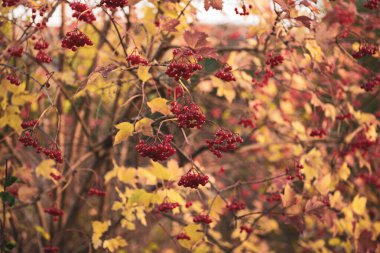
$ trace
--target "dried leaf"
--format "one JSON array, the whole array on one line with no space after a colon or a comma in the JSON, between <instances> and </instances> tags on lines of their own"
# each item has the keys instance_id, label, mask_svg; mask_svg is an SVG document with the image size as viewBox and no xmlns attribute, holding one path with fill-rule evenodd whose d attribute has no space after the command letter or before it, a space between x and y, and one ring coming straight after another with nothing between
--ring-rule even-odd
<instances>
[{"instance_id":1,"label":"dried leaf","mask_svg":"<svg viewBox=\"0 0 380 253\"><path fill-rule=\"evenodd\" d=\"M204 7L206 11L208 11L210 7L211 7L217 10L222 10L223 8L223 0L204 0Z\"/></svg>"}]
</instances>

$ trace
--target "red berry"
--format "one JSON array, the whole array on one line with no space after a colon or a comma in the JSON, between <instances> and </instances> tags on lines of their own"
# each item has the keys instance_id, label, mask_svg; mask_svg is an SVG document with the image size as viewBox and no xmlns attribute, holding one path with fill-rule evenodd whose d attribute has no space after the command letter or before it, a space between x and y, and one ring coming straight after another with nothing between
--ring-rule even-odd
<instances>
[{"instance_id":1,"label":"red berry","mask_svg":"<svg viewBox=\"0 0 380 253\"><path fill-rule=\"evenodd\" d=\"M207 144L210 151L219 158L223 157L221 152L226 152L235 150L237 147L237 143L241 143L244 141L243 140L238 134L234 133L233 134L230 130L220 129L214 134L214 139L212 140L206 140L206 144Z\"/></svg>"}]
</instances>

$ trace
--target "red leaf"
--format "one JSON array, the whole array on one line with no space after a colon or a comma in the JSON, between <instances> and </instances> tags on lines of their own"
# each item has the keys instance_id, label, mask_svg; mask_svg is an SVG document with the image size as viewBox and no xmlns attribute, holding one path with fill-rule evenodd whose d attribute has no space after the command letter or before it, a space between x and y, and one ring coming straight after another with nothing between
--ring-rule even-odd
<instances>
[{"instance_id":1,"label":"red leaf","mask_svg":"<svg viewBox=\"0 0 380 253\"><path fill-rule=\"evenodd\" d=\"M206 11L208 11L210 7L211 7L217 10L222 10L223 8L223 0L204 0L204 7Z\"/></svg>"},{"instance_id":2,"label":"red leaf","mask_svg":"<svg viewBox=\"0 0 380 253\"><path fill-rule=\"evenodd\" d=\"M366 230L362 232L361 231L358 242L358 253L365 253L369 252L371 253L376 251L377 245L376 241L373 241L372 238L372 234L373 233Z\"/></svg>"},{"instance_id":3,"label":"red leaf","mask_svg":"<svg viewBox=\"0 0 380 253\"><path fill-rule=\"evenodd\" d=\"M162 30L169 32L177 32L176 26L178 26L180 22L176 19L170 19L170 20L162 25Z\"/></svg>"},{"instance_id":4,"label":"red leaf","mask_svg":"<svg viewBox=\"0 0 380 253\"><path fill-rule=\"evenodd\" d=\"M300 22L306 27L310 29L312 21L313 20L306 16L299 16L294 19Z\"/></svg>"},{"instance_id":5,"label":"red leaf","mask_svg":"<svg viewBox=\"0 0 380 253\"><path fill-rule=\"evenodd\" d=\"M281 9L285 11L288 11L289 7L288 9L288 4L286 0L274 0L274 2L278 4L279 6L280 4Z\"/></svg>"},{"instance_id":6,"label":"red leaf","mask_svg":"<svg viewBox=\"0 0 380 253\"><path fill-rule=\"evenodd\" d=\"M199 48L204 47L207 45L207 40L206 40L208 36L206 33L195 31L186 31L184 34L184 39L190 48L194 49L195 50Z\"/></svg>"}]
</instances>

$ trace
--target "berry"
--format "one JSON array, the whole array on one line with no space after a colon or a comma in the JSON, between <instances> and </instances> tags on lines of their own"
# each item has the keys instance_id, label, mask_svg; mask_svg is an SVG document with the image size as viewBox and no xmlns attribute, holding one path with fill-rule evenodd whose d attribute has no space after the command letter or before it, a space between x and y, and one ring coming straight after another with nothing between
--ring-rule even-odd
<instances>
[{"instance_id":1,"label":"berry","mask_svg":"<svg viewBox=\"0 0 380 253\"><path fill-rule=\"evenodd\" d=\"M72 16L73 17L77 18L79 20L83 21L87 23L91 23L96 20L96 18L92 11L86 4L78 2L75 2L70 4L70 7L74 12Z\"/></svg>"},{"instance_id":2,"label":"berry","mask_svg":"<svg viewBox=\"0 0 380 253\"><path fill-rule=\"evenodd\" d=\"M284 59L282 55L274 55L273 53L269 53L267 56L266 63L265 61L266 65L270 65L271 68L275 68L273 67L280 65L283 61Z\"/></svg>"},{"instance_id":3,"label":"berry","mask_svg":"<svg viewBox=\"0 0 380 253\"><path fill-rule=\"evenodd\" d=\"M143 157L148 157L152 159L154 161L162 161L167 159L175 153L175 150L170 144L173 138L173 135L163 135L163 139L160 143L156 143L156 141L153 143L148 143L144 140L140 140L136 147L137 152Z\"/></svg>"},{"instance_id":4,"label":"berry","mask_svg":"<svg viewBox=\"0 0 380 253\"><path fill-rule=\"evenodd\" d=\"M237 143L241 143L244 141L243 140L238 134L234 133L233 134L230 130L220 129L214 134L214 139L212 140L206 140L206 144L207 144L210 151L219 158L223 157L221 152L226 152L235 150L237 147Z\"/></svg>"},{"instance_id":5,"label":"berry","mask_svg":"<svg viewBox=\"0 0 380 253\"><path fill-rule=\"evenodd\" d=\"M191 201L187 201L189 202L186 202L185 207L188 208L191 206L192 206L192 202Z\"/></svg>"},{"instance_id":6,"label":"berry","mask_svg":"<svg viewBox=\"0 0 380 253\"><path fill-rule=\"evenodd\" d=\"M41 148L37 150L37 154L38 153L42 152L43 153L48 157L51 159L55 160L58 163L63 163L63 159L61 151L57 147L53 142L48 148L42 147Z\"/></svg>"},{"instance_id":7,"label":"berry","mask_svg":"<svg viewBox=\"0 0 380 253\"><path fill-rule=\"evenodd\" d=\"M245 207L246 207L244 203L238 200L233 200L231 204L227 204L226 207L231 212L235 212L245 209Z\"/></svg>"},{"instance_id":8,"label":"berry","mask_svg":"<svg viewBox=\"0 0 380 253\"><path fill-rule=\"evenodd\" d=\"M38 140L33 137L32 132L27 131L23 133L19 139L20 142L23 143L24 147L26 147L30 146L34 148L38 148L39 147L39 143Z\"/></svg>"},{"instance_id":9,"label":"berry","mask_svg":"<svg viewBox=\"0 0 380 253\"><path fill-rule=\"evenodd\" d=\"M14 46L10 48L6 51L8 52L10 56L17 57L22 57L23 51L24 50L22 46Z\"/></svg>"},{"instance_id":10,"label":"berry","mask_svg":"<svg viewBox=\"0 0 380 253\"><path fill-rule=\"evenodd\" d=\"M176 236L177 241L178 240L190 240L191 239L186 233L182 232L180 233Z\"/></svg>"},{"instance_id":11,"label":"berry","mask_svg":"<svg viewBox=\"0 0 380 253\"><path fill-rule=\"evenodd\" d=\"M372 78L362 85L361 84L361 88L368 92L374 91L373 90L376 86L380 85L380 74L378 74L372 77Z\"/></svg>"},{"instance_id":12,"label":"berry","mask_svg":"<svg viewBox=\"0 0 380 253\"><path fill-rule=\"evenodd\" d=\"M241 125L245 128L249 127L254 128L255 128L255 124L253 123L251 119L241 118L239 122L237 123L240 125Z\"/></svg>"},{"instance_id":13,"label":"berry","mask_svg":"<svg viewBox=\"0 0 380 253\"><path fill-rule=\"evenodd\" d=\"M102 4L104 4L107 8L111 8L124 7L128 5L128 0L102 0L101 3Z\"/></svg>"},{"instance_id":14,"label":"berry","mask_svg":"<svg viewBox=\"0 0 380 253\"><path fill-rule=\"evenodd\" d=\"M272 202L277 202L281 201L281 195L278 193L273 193L265 199L267 200L265 201Z\"/></svg>"},{"instance_id":15,"label":"berry","mask_svg":"<svg viewBox=\"0 0 380 253\"><path fill-rule=\"evenodd\" d=\"M237 7L234 9L236 14L242 16L247 16L251 13L249 13L249 9L252 9L252 5L248 5L248 6L244 4L242 4L241 7L243 9L239 10Z\"/></svg>"},{"instance_id":16,"label":"berry","mask_svg":"<svg viewBox=\"0 0 380 253\"><path fill-rule=\"evenodd\" d=\"M18 86L22 83L21 82L18 78L17 76L13 75L8 75L6 79L10 81L10 83L15 85Z\"/></svg>"},{"instance_id":17,"label":"berry","mask_svg":"<svg viewBox=\"0 0 380 253\"><path fill-rule=\"evenodd\" d=\"M20 0L2 0L2 7L8 7L15 6L19 4Z\"/></svg>"},{"instance_id":18,"label":"berry","mask_svg":"<svg viewBox=\"0 0 380 253\"><path fill-rule=\"evenodd\" d=\"M176 101L172 101L171 104L171 112L175 115L177 119L177 123L180 128L192 128L196 127L200 129L206 121L206 117L205 116L201 111L198 105L193 102L187 101L181 104L181 103Z\"/></svg>"},{"instance_id":19,"label":"berry","mask_svg":"<svg viewBox=\"0 0 380 253\"><path fill-rule=\"evenodd\" d=\"M168 212L177 207L179 207L179 203L177 202L169 202L166 200L158 206L157 210L160 212Z\"/></svg>"},{"instance_id":20,"label":"berry","mask_svg":"<svg viewBox=\"0 0 380 253\"><path fill-rule=\"evenodd\" d=\"M365 56L366 55L372 55L376 54L377 50L377 46L370 44L366 43L360 46L358 51L352 53L352 56L357 59Z\"/></svg>"},{"instance_id":21,"label":"berry","mask_svg":"<svg viewBox=\"0 0 380 253\"><path fill-rule=\"evenodd\" d=\"M204 175L192 169L191 170L181 177L178 183L179 186L187 187L195 189L198 189L199 185L205 186L208 182L209 177L206 175Z\"/></svg>"},{"instance_id":22,"label":"berry","mask_svg":"<svg viewBox=\"0 0 380 253\"><path fill-rule=\"evenodd\" d=\"M59 181L62 177L63 176L59 174L57 175L53 173L50 173L50 175L54 180Z\"/></svg>"},{"instance_id":23,"label":"berry","mask_svg":"<svg viewBox=\"0 0 380 253\"><path fill-rule=\"evenodd\" d=\"M72 51L76 51L78 47L83 47L86 45L92 46L93 44L93 42L83 33L78 29L76 27L73 31L67 32L65 36L62 41L61 46L63 48L71 49Z\"/></svg>"},{"instance_id":24,"label":"berry","mask_svg":"<svg viewBox=\"0 0 380 253\"><path fill-rule=\"evenodd\" d=\"M58 253L59 251L59 247L53 246L47 246L43 247L43 249L44 253Z\"/></svg>"},{"instance_id":25,"label":"berry","mask_svg":"<svg viewBox=\"0 0 380 253\"><path fill-rule=\"evenodd\" d=\"M240 228L240 232L241 234L244 230L247 234L249 234L253 232L253 229L252 228L247 226L248 225L242 225Z\"/></svg>"},{"instance_id":26,"label":"berry","mask_svg":"<svg viewBox=\"0 0 380 253\"><path fill-rule=\"evenodd\" d=\"M232 68L231 66L227 66L220 70L215 74L215 77L222 79L224 81L228 82L232 81L236 81L236 79L232 74L231 72Z\"/></svg>"},{"instance_id":27,"label":"berry","mask_svg":"<svg viewBox=\"0 0 380 253\"><path fill-rule=\"evenodd\" d=\"M372 9L372 10L376 9L380 7L380 1L378 0L367 0L367 1L364 5L365 8Z\"/></svg>"},{"instance_id":28,"label":"berry","mask_svg":"<svg viewBox=\"0 0 380 253\"><path fill-rule=\"evenodd\" d=\"M198 223L203 223L208 225L209 224L212 222L211 217L210 219L209 215L205 214L207 215L200 214L198 215L193 218L193 222Z\"/></svg>"},{"instance_id":29,"label":"berry","mask_svg":"<svg viewBox=\"0 0 380 253\"><path fill-rule=\"evenodd\" d=\"M126 59L131 65L141 65L145 66L149 64L149 62L145 59L143 58L138 54L134 52L133 53L129 55Z\"/></svg>"},{"instance_id":30,"label":"berry","mask_svg":"<svg viewBox=\"0 0 380 253\"><path fill-rule=\"evenodd\" d=\"M259 77L263 76L261 81L255 80L257 79L252 79L252 82L255 86L264 87L267 85L268 85L269 79L270 78L274 76L274 74L271 70L267 69L268 70L265 70L264 74L259 72L255 72L255 75L259 75Z\"/></svg>"},{"instance_id":31,"label":"berry","mask_svg":"<svg viewBox=\"0 0 380 253\"><path fill-rule=\"evenodd\" d=\"M41 50L40 50L36 56L36 60L42 63L49 63L53 60L52 59L45 51Z\"/></svg>"},{"instance_id":32,"label":"berry","mask_svg":"<svg viewBox=\"0 0 380 253\"><path fill-rule=\"evenodd\" d=\"M34 127L38 122L38 120L34 119L35 120L24 121L21 123L21 127L24 129Z\"/></svg>"},{"instance_id":33,"label":"berry","mask_svg":"<svg viewBox=\"0 0 380 253\"><path fill-rule=\"evenodd\" d=\"M313 129L310 134L311 137L317 137L322 138L325 134L326 136L326 131L323 129Z\"/></svg>"},{"instance_id":34,"label":"berry","mask_svg":"<svg viewBox=\"0 0 380 253\"><path fill-rule=\"evenodd\" d=\"M174 58L173 59L169 65L165 73L169 76L173 78L177 81L179 81L182 77L182 79L187 80L193 75L195 71L199 70L203 70L201 65L196 62L202 58L200 56L195 54L195 52L189 49L175 49L174 51L173 49L173 54Z\"/></svg>"},{"instance_id":35,"label":"berry","mask_svg":"<svg viewBox=\"0 0 380 253\"><path fill-rule=\"evenodd\" d=\"M49 47L49 43L43 39L41 37L35 44L34 49L37 50L43 50L48 48Z\"/></svg>"},{"instance_id":36,"label":"berry","mask_svg":"<svg viewBox=\"0 0 380 253\"><path fill-rule=\"evenodd\" d=\"M336 119L339 120L351 119L351 115L352 117L351 113L348 112L348 113L336 116Z\"/></svg>"},{"instance_id":37,"label":"berry","mask_svg":"<svg viewBox=\"0 0 380 253\"><path fill-rule=\"evenodd\" d=\"M94 196L95 195L101 197L106 195L106 192L102 190L95 188L91 187L88 192L89 197L90 196Z\"/></svg>"},{"instance_id":38,"label":"berry","mask_svg":"<svg viewBox=\"0 0 380 253\"><path fill-rule=\"evenodd\" d=\"M52 208L48 208L44 209L44 212L56 217L61 216L64 214L63 210L53 207Z\"/></svg>"}]
</instances>

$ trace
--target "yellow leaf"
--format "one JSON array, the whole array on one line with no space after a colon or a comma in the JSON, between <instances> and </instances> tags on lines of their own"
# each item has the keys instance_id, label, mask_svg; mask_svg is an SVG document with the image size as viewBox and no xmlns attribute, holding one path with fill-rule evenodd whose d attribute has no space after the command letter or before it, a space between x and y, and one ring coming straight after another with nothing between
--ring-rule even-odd
<instances>
[{"instance_id":1,"label":"yellow leaf","mask_svg":"<svg viewBox=\"0 0 380 253\"><path fill-rule=\"evenodd\" d=\"M45 229L40 226L35 225L37 226L35 226L36 231L40 233L45 240L50 240L51 238L49 233L44 230Z\"/></svg>"},{"instance_id":2,"label":"yellow leaf","mask_svg":"<svg viewBox=\"0 0 380 253\"><path fill-rule=\"evenodd\" d=\"M323 177L316 180L314 184L317 189L322 195L326 195L329 191L331 183L331 174L329 173Z\"/></svg>"},{"instance_id":3,"label":"yellow leaf","mask_svg":"<svg viewBox=\"0 0 380 253\"><path fill-rule=\"evenodd\" d=\"M222 198L218 195L214 198L216 199L212 198L208 201L208 203L210 210L210 214L209 214L213 219L214 220L219 220L219 215L223 213L223 209L225 208L226 204ZM210 224L212 225L216 223L214 222Z\"/></svg>"},{"instance_id":4,"label":"yellow leaf","mask_svg":"<svg viewBox=\"0 0 380 253\"><path fill-rule=\"evenodd\" d=\"M48 179L52 179L53 178L49 175L52 173L56 175L57 175L61 174L55 169L55 161L51 159L50 159L42 161L36 168L35 171L37 176L41 176Z\"/></svg>"},{"instance_id":5,"label":"yellow leaf","mask_svg":"<svg viewBox=\"0 0 380 253\"><path fill-rule=\"evenodd\" d=\"M282 203L284 207L288 207L292 205L294 203L295 195L294 191L291 187L289 183L287 183L284 190L284 194L281 194Z\"/></svg>"},{"instance_id":6,"label":"yellow leaf","mask_svg":"<svg viewBox=\"0 0 380 253\"><path fill-rule=\"evenodd\" d=\"M338 174L340 178L340 179L345 180L347 180L350 174L350 170L347 164L347 161L346 163L345 161L339 169Z\"/></svg>"},{"instance_id":7,"label":"yellow leaf","mask_svg":"<svg viewBox=\"0 0 380 253\"><path fill-rule=\"evenodd\" d=\"M154 121L151 119L147 118L143 118L137 122L135 126L135 131L138 132L139 132L147 136L153 136L153 130L151 125Z\"/></svg>"},{"instance_id":8,"label":"yellow leaf","mask_svg":"<svg viewBox=\"0 0 380 253\"><path fill-rule=\"evenodd\" d=\"M319 46L315 40L307 40L306 45L305 45L307 50L309 51L314 60L318 62L322 62L323 60L323 55L324 57L322 50Z\"/></svg>"},{"instance_id":9,"label":"yellow leaf","mask_svg":"<svg viewBox=\"0 0 380 253\"><path fill-rule=\"evenodd\" d=\"M151 78L152 77L150 73L149 72L150 67L148 66L139 66L137 73L138 76L141 81L145 82Z\"/></svg>"},{"instance_id":10,"label":"yellow leaf","mask_svg":"<svg viewBox=\"0 0 380 253\"><path fill-rule=\"evenodd\" d=\"M103 248L104 248L110 251L110 252L114 252L118 249L127 246L127 242L120 236L118 236L112 239L105 240L103 244Z\"/></svg>"},{"instance_id":11,"label":"yellow leaf","mask_svg":"<svg viewBox=\"0 0 380 253\"><path fill-rule=\"evenodd\" d=\"M151 113L159 112L165 115L170 114L170 108L167 103L169 101L163 98L155 98L149 102L147 102L147 104L151 110L153 112Z\"/></svg>"},{"instance_id":12,"label":"yellow leaf","mask_svg":"<svg viewBox=\"0 0 380 253\"><path fill-rule=\"evenodd\" d=\"M93 233L92 238L92 242L94 246L95 250L96 249L101 246L102 242L102 240L100 239L102 236L108 229L111 224L111 223L109 220L104 222L96 221L92 222Z\"/></svg>"},{"instance_id":13,"label":"yellow leaf","mask_svg":"<svg viewBox=\"0 0 380 253\"><path fill-rule=\"evenodd\" d=\"M172 175L164 166L157 162L151 161L152 165L151 170L150 170L152 174L156 176L159 179L164 180L168 180L172 178Z\"/></svg>"},{"instance_id":14,"label":"yellow leaf","mask_svg":"<svg viewBox=\"0 0 380 253\"><path fill-rule=\"evenodd\" d=\"M352 211L358 215L362 215L364 214L367 200L366 197L361 197L358 195L356 195L351 205Z\"/></svg>"},{"instance_id":15,"label":"yellow leaf","mask_svg":"<svg viewBox=\"0 0 380 253\"><path fill-rule=\"evenodd\" d=\"M202 226L199 224L192 224L190 225L189 225L184 228L184 232L190 237L190 240L180 240L178 241L181 246L187 248L187 249L191 249L193 245L199 241L203 238L203 233L199 231L202 231Z\"/></svg>"},{"instance_id":16,"label":"yellow leaf","mask_svg":"<svg viewBox=\"0 0 380 253\"><path fill-rule=\"evenodd\" d=\"M137 174L137 170L133 168L128 168L120 167L120 168L118 172L117 176L119 180L120 181L127 184L134 184L136 175Z\"/></svg>"},{"instance_id":17,"label":"yellow leaf","mask_svg":"<svg viewBox=\"0 0 380 253\"><path fill-rule=\"evenodd\" d=\"M20 116L18 107L14 106L7 106L1 118L0 119L0 128L4 128L7 125L15 130L20 133L22 130L21 125L22 121Z\"/></svg>"},{"instance_id":18,"label":"yellow leaf","mask_svg":"<svg viewBox=\"0 0 380 253\"><path fill-rule=\"evenodd\" d=\"M120 130L116 133L114 145L118 144L123 141L127 139L128 137L133 135L133 129L134 131L133 124L132 124L128 122L123 122L116 125L115 126L115 127Z\"/></svg>"}]
</instances>

